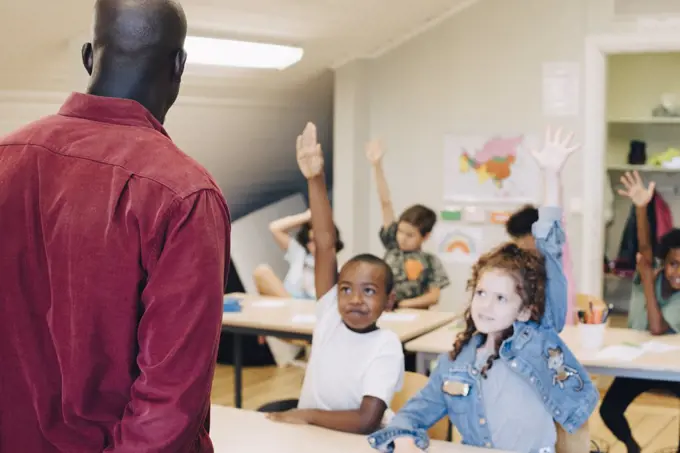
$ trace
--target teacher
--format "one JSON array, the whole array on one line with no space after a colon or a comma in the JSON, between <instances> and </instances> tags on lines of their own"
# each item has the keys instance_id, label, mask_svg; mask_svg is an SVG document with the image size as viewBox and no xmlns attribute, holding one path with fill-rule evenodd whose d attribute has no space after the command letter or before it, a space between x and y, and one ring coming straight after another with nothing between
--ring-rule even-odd
<instances>
[{"instance_id":1,"label":"teacher","mask_svg":"<svg viewBox=\"0 0 680 453\"><path fill-rule=\"evenodd\" d=\"M42 453L213 452L208 432L211 387L221 324L223 290L229 261L229 213L221 192L207 172L175 146L162 127L167 112L177 97L186 57L183 47L187 27L184 13L177 3L167 0L97 0L95 8L94 40L82 48L83 64L91 76L87 94L73 94L56 114L27 126L0 141L0 435L0 451Z\"/></svg>"}]
</instances>

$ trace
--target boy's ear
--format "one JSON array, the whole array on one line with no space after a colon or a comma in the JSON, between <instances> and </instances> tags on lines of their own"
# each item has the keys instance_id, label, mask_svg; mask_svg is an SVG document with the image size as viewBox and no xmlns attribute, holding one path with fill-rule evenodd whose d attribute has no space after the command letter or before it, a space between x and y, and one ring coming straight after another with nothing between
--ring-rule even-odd
<instances>
[{"instance_id":1,"label":"boy's ear","mask_svg":"<svg viewBox=\"0 0 680 453\"><path fill-rule=\"evenodd\" d=\"M430 237L431 236L431 232L429 232L424 235L423 236L423 241L427 241Z\"/></svg>"},{"instance_id":2,"label":"boy's ear","mask_svg":"<svg viewBox=\"0 0 680 453\"><path fill-rule=\"evenodd\" d=\"M387 299L387 303L385 309L387 311L391 311L395 309L396 301L396 294L394 290L388 294Z\"/></svg>"},{"instance_id":3,"label":"boy's ear","mask_svg":"<svg viewBox=\"0 0 680 453\"><path fill-rule=\"evenodd\" d=\"M518 314L517 319L518 321L523 322L528 322L531 318L531 311L529 308L525 307L523 308L522 308Z\"/></svg>"}]
</instances>

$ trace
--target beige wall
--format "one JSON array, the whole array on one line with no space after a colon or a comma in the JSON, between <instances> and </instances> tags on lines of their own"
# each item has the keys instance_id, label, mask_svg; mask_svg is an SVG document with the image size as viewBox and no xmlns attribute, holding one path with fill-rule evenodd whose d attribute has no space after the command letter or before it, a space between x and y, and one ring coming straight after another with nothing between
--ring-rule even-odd
<instances>
[{"instance_id":1,"label":"beige wall","mask_svg":"<svg viewBox=\"0 0 680 453\"><path fill-rule=\"evenodd\" d=\"M542 63L546 61L575 61L583 64L585 38L588 33L630 30L632 22L624 19L613 21L613 0L513 0L512 4L499 0L484 0L384 56L369 63L368 77L363 81L370 93L368 105L368 135L382 137L389 149L385 165L396 209L400 210L415 202L421 202L437 209L442 208L442 164L443 139L446 134L467 134L484 135L498 132L527 131L541 134L545 125L554 123L574 130L579 138L583 136L583 115L564 118L548 118L543 115L541 101ZM337 220L354 231L354 241L349 243L348 254L363 251L365 245L357 238L361 231L369 238L368 250L382 254L377 232L381 221L374 182L370 181L369 191L362 197L355 193L351 176L364 174L355 167L342 181L337 180L334 189ZM463 289L470 272L469 265L446 265L453 284L444 294L442 305L451 310L464 304ZM581 151L570 160L564 174L564 185L569 206L584 196L579 174L588 151ZM359 144L345 138L351 131L336 128L334 159L337 165L344 161L360 159L363 152ZM581 218L579 212L567 212L567 223L576 269L574 273L577 280L580 275ZM347 99L337 97L335 107L335 124L354 122L345 116L356 114L346 106ZM504 236L499 229L487 234L487 247ZM344 84L348 73L337 71L337 84ZM583 105L583 89L581 89L581 110Z\"/></svg>"}]
</instances>

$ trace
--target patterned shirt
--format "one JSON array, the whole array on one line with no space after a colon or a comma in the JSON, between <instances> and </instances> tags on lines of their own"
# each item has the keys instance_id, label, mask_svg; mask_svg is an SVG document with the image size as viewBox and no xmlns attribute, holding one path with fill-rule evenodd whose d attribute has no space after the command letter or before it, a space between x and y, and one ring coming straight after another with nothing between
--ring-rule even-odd
<instances>
[{"instance_id":1,"label":"patterned shirt","mask_svg":"<svg viewBox=\"0 0 680 453\"><path fill-rule=\"evenodd\" d=\"M397 302L407 299L418 297L423 295L433 288L444 288L450 284L447 274L441 262L437 256L421 250L409 251L402 251L399 247L396 239L398 222L393 222L390 226L381 228L380 233L380 238L386 250L384 259L391 268L394 275L394 286Z\"/></svg>"}]
</instances>

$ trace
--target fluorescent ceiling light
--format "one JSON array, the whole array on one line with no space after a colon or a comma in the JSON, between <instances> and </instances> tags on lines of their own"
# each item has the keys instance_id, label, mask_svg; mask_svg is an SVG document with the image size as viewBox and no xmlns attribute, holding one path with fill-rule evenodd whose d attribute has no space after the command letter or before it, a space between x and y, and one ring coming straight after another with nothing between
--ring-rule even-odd
<instances>
[{"instance_id":1,"label":"fluorescent ceiling light","mask_svg":"<svg viewBox=\"0 0 680 453\"><path fill-rule=\"evenodd\" d=\"M300 48L280 45L232 40L187 36L184 47L187 53L187 63L190 64L247 68L270 69L284 69L298 62L302 57L304 50Z\"/></svg>"}]
</instances>

